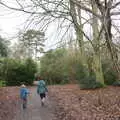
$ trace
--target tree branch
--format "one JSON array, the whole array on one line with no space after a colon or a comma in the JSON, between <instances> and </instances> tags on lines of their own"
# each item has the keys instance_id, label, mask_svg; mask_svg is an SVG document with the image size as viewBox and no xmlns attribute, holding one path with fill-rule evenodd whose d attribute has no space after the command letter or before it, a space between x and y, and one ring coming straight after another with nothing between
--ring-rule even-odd
<instances>
[{"instance_id":1,"label":"tree branch","mask_svg":"<svg viewBox=\"0 0 120 120\"><path fill-rule=\"evenodd\" d=\"M117 2L116 4L111 7L111 9L113 9L117 7L119 4L120 6L120 2Z\"/></svg>"},{"instance_id":2,"label":"tree branch","mask_svg":"<svg viewBox=\"0 0 120 120\"><path fill-rule=\"evenodd\" d=\"M82 9L89 12L90 13L97 17L101 19L101 15L94 13L91 9L86 7L83 5L79 4L79 2L75 0L71 0L71 1Z\"/></svg>"}]
</instances>

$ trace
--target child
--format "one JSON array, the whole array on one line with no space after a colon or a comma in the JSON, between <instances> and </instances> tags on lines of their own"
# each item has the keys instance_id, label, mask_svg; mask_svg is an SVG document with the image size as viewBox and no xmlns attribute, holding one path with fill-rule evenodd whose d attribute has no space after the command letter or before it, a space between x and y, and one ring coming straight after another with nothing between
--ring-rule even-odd
<instances>
[{"instance_id":1,"label":"child","mask_svg":"<svg viewBox=\"0 0 120 120\"><path fill-rule=\"evenodd\" d=\"M29 93L29 91L24 84L22 84L20 90L20 97L22 101L23 108L24 110L27 106L27 97Z\"/></svg>"},{"instance_id":2,"label":"child","mask_svg":"<svg viewBox=\"0 0 120 120\"><path fill-rule=\"evenodd\" d=\"M46 95L46 92L48 92L48 89L47 89L45 81L40 79L41 78L37 78L39 79L39 82L37 88L37 92L39 96L40 94L41 102L42 107L44 104L45 99Z\"/></svg>"}]
</instances>

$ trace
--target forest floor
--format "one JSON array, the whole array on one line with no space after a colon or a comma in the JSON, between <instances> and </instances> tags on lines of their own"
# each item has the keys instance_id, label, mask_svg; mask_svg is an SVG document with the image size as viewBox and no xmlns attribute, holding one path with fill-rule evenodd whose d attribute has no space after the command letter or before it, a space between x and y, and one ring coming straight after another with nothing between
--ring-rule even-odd
<instances>
[{"instance_id":1,"label":"forest floor","mask_svg":"<svg viewBox=\"0 0 120 120\"><path fill-rule=\"evenodd\" d=\"M109 86L105 88L103 88L92 90L80 90L79 86L77 85L57 85L53 86L50 86L48 87L49 91L48 95L49 99L49 103L48 104L52 106L48 109L44 110L41 109L41 113L42 111L45 113L55 113L53 114L55 115L51 116L51 120L120 120L120 87L117 87ZM4 88L0 88L0 120L13 120L14 116L19 112L17 112L19 107L18 103L15 101L18 101L19 88L17 87L6 87ZM38 102L38 98L36 102L36 96L32 95L31 101L34 106L33 107L33 111L30 115L34 116L37 107L39 107L40 106L36 106ZM33 87L29 89L34 93L36 89L36 87ZM52 107L52 111L51 109Z\"/></svg>"},{"instance_id":2,"label":"forest floor","mask_svg":"<svg viewBox=\"0 0 120 120\"><path fill-rule=\"evenodd\" d=\"M2 87L4 88L0 88L0 120L13 120L11 119L15 116L17 107L19 106L17 106L18 96L18 89L19 91L18 87Z\"/></svg>"}]
</instances>

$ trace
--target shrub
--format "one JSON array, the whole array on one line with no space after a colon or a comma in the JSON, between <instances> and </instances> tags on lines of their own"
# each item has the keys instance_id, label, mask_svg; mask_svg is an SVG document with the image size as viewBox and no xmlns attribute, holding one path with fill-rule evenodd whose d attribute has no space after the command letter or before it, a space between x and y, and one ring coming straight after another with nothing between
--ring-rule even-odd
<instances>
[{"instance_id":1,"label":"shrub","mask_svg":"<svg viewBox=\"0 0 120 120\"><path fill-rule=\"evenodd\" d=\"M88 69L81 65L78 65L77 70L76 79L77 79L81 89L93 89L103 87L103 85L101 83L97 82L94 74L92 73L91 75L87 75L87 73Z\"/></svg>"},{"instance_id":2,"label":"shrub","mask_svg":"<svg viewBox=\"0 0 120 120\"><path fill-rule=\"evenodd\" d=\"M100 88L104 86L100 83L95 81L97 80L93 77L86 77L84 78L80 80L79 79L80 88L83 89L91 89Z\"/></svg>"},{"instance_id":3,"label":"shrub","mask_svg":"<svg viewBox=\"0 0 120 120\"><path fill-rule=\"evenodd\" d=\"M37 71L37 65L36 64L32 59L28 58L25 62L24 64L25 66L25 72L27 77L25 81L26 81L26 84L31 85L32 85L34 78L34 76Z\"/></svg>"},{"instance_id":4,"label":"shrub","mask_svg":"<svg viewBox=\"0 0 120 120\"><path fill-rule=\"evenodd\" d=\"M110 62L106 62L104 61L103 65L102 63L104 77L105 81L105 84L110 85L111 85L116 81L117 77L117 75L113 68L112 69L112 64Z\"/></svg>"},{"instance_id":5,"label":"shrub","mask_svg":"<svg viewBox=\"0 0 120 120\"><path fill-rule=\"evenodd\" d=\"M120 86L120 81L116 81L111 85L116 86Z\"/></svg>"},{"instance_id":6,"label":"shrub","mask_svg":"<svg viewBox=\"0 0 120 120\"><path fill-rule=\"evenodd\" d=\"M2 87L6 86L6 82L2 80L0 80L0 87Z\"/></svg>"},{"instance_id":7,"label":"shrub","mask_svg":"<svg viewBox=\"0 0 120 120\"><path fill-rule=\"evenodd\" d=\"M5 59L3 65L4 63L3 68L3 74L2 78L6 81L6 85L10 86L19 85L24 82L27 85L32 85L34 79L34 75L36 71L36 65L32 59L28 59L24 61L17 60L13 59Z\"/></svg>"},{"instance_id":8,"label":"shrub","mask_svg":"<svg viewBox=\"0 0 120 120\"><path fill-rule=\"evenodd\" d=\"M48 84L63 84L68 82L67 79L67 77L68 79L67 74L64 61L63 56L64 58L65 50L63 49L55 49L57 50L52 50L47 53L43 56L42 57L40 61L41 65L40 63L40 75L45 79L46 79Z\"/></svg>"}]
</instances>

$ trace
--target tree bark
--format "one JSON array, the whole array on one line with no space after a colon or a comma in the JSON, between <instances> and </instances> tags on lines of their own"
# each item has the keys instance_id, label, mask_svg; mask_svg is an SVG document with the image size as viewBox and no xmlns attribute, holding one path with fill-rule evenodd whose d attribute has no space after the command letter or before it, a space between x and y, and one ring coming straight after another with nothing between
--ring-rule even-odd
<instances>
[{"instance_id":1,"label":"tree bark","mask_svg":"<svg viewBox=\"0 0 120 120\"><path fill-rule=\"evenodd\" d=\"M70 11L72 18L76 33L77 41L79 45L80 51L81 60L80 61L83 66L88 69L87 59L86 58L84 46L83 34L82 30L83 32L83 25L81 23L81 18L80 11L81 13L80 9L77 9L75 8L79 6L76 6L74 2L71 0L70 1ZM86 74L89 75L89 72L86 71ZM79 19L77 19L77 18L77 13L79 17Z\"/></svg>"},{"instance_id":2,"label":"tree bark","mask_svg":"<svg viewBox=\"0 0 120 120\"><path fill-rule=\"evenodd\" d=\"M110 53L114 69L116 71L117 75L117 79L120 80L120 65L118 60L118 56L117 49L116 49L112 40L111 25L112 27L111 20L112 22L111 18L111 14L110 11L111 13L112 4L113 0L105 1L105 5L102 5L99 0L95 0L96 4L100 11L102 15L102 19L103 17L102 21L105 33L105 37L107 45L107 47Z\"/></svg>"},{"instance_id":3,"label":"tree bark","mask_svg":"<svg viewBox=\"0 0 120 120\"><path fill-rule=\"evenodd\" d=\"M118 60L118 56L117 49L115 47L113 42L112 41L111 26L111 22L110 9L109 10L108 8L107 13L105 17L104 25L105 29L105 37L107 45L108 48L112 59L114 70L116 71L117 75L117 79L120 80L120 65Z\"/></svg>"},{"instance_id":4,"label":"tree bark","mask_svg":"<svg viewBox=\"0 0 120 120\"><path fill-rule=\"evenodd\" d=\"M100 38L98 37L99 35L98 25L98 21L96 17L96 16L93 15L93 21L92 25L93 33L93 47L94 51L93 60L94 64L93 65L93 69L96 77L96 81L102 83L100 84L104 84L104 80L102 68L101 58L100 47ZM93 12L96 13L98 12L98 7L97 9L96 3L95 5L93 0L91 3Z\"/></svg>"}]
</instances>

